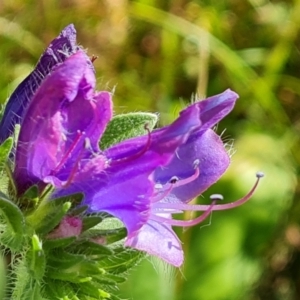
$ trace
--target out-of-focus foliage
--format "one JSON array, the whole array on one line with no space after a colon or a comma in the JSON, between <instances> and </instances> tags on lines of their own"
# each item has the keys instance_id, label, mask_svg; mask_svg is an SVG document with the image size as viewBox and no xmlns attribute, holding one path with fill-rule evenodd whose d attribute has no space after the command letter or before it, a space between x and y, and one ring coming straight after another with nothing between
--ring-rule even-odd
<instances>
[{"instance_id":1,"label":"out-of-focus foliage","mask_svg":"<svg viewBox=\"0 0 300 300\"><path fill-rule=\"evenodd\" d=\"M0 5L0 59L1 63L0 100L2 104L16 86L30 71L46 45L67 23L74 23L78 31L78 41L88 49L89 53L99 56L95 63L98 80L98 89L114 90L115 111L119 113L131 111L160 111L160 124L166 124L174 119L179 110L189 103L192 96L196 94L202 97L218 93L229 87L240 94L240 99L233 113L218 125L217 130L228 143L228 150L233 154L231 167L222 180L196 201L204 203L210 193L222 193L227 201L234 200L246 193L255 180L255 171L262 170L267 174L250 203L231 211L215 212L207 224L179 233L184 244L186 259L184 267L178 271L151 259L147 260L133 271L129 281L121 287L120 294L123 298L131 299L184 300L267 299L290 300L300 298L300 229L299 174L300 152L299 134L300 128L300 56L299 52L300 0L247 0L160 1L148 0L133 1L119 0L38 0L1 0Z\"/></svg>"},{"instance_id":2,"label":"out-of-focus foliage","mask_svg":"<svg viewBox=\"0 0 300 300\"><path fill-rule=\"evenodd\" d=\"M0 299L2 299L4 295L4 290L6 281L5 278L4 266L4 262L2 257L0 257Z\"/></svg>"}]
</instances>

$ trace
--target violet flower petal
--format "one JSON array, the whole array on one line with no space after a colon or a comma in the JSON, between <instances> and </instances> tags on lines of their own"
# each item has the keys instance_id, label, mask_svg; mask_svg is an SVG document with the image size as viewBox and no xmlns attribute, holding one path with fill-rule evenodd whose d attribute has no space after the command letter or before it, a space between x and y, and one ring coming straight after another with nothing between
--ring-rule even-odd
<instances>
[{"instance_id":1,"label":"violet flower petal","mask_svg":"<svg viewBox=\"0 0 300 300\"><path fill-rule=\"evenodd\" d=\"M199 195L216 181L224 173L228 166L230 161L228 155L220 138L214 131L209 129L199 137L195 134L190 137L186 143L179 147L177 154L173 159L166 167L156 169L154 177L156 183L164 183L169 182L174 175L182 179L190 177L195 173L194 164L194 160L199 160L200 175L194 180L182 186L176 187L170 191L170 193L159 201L150 204L150 213L147 222L142 226L140 230L129 236L125 243L126 245L159 257L174 266L179 267L183 262L183 254L180 242L171 227L170 223L171 216L170 212L175 213L180 212L180 209L174 209L176 202L189 202L195 197ZM151 219L154 216L160 216L166 215L164 222L159 223ZM167 207L162 209L159 204L162 203ZM169 207L166 203L172 203Z\"/></svg>"},{"instance_id":2,"label":"violet flower petal","mask_svg":"<svg viewBox=\"0 0 300 300\"><path fill-rule=\"evenodd\" d=\"M46 76L52 71L55 66L61 63L69 56L79 50L79 48L76 44L76 31L73 25L71 24L64 28L58 37L54 39L42 55L32 73L25 78L11 95L6 106L0 125L0 144L13 133L15 124L21 124L24 114L29 103L37 89Z\"/></svg>"},{"instance_id":3,"label":"violet flower petal","mask_svg":"<svg viewBox=\"0 0 300 300\"><path fill-rule=\"evenodd\" d=\"M201 135L201 132L192 134L186 143L178 148L177 154L166 168L157 168L154 176L155 182L163 184L167 183L173 176L177 176L179 179L190 178L195 172L195 161L199 161L198 167L200 171L198 178L186 184L173 189L170 196L173 202L176 200L185 203L189 202L194 198L201 194L219 179L227 169L230 163L230 159L228 154L220 137L212 130L209 129Z\"/></svg>"},{"instance_id":4,"label":"violet flower petal","mask_svg":"<svg viewBox=\"0 0 300 300\"><path fill-rule=\"evenodd\" d=\"M230 159L220 138L213 130L208 129L230 112L237 98L236 94L228 90L223 93L193 105L186 109L185 111L195 110L195 107L200 106L200 114L201 126L193 130L188 140L177 148L176 154L167 166L157 168L154 173L154 180L157 185L162 185L169 183L174 176L180 180L192 179L185 184L175 187L158 201L157 196L152 198L152 202L150 205L150 213L147 222L140 229L129 236L125 243L126 245L146 252L159 257L169 263L177 267L183 263L183 254L180 242L171 227L172 223L171 213L177 213L182 210L176 208L176 203L187 203L200 194L215 182L216 182L229 166ZM165 215L165 221L158 222L151 219L157 216L161 216ZM200 175L196 178L192 177L195 173L195 162L200 171ZM161 129L157 132L161 133L165 129ZM163 209L160 203L164 203Z\"/></svg>"},{"instance_id":5,"label":"violet flower petal","mask_svg":"<svg viewBox=\"0 0 300 300\"><path fill-rule=\"evenodd\" d=\"M97 143L100 137L112 115L112 106L109 92L105 92L94 95L95 78L94 73L87 62L85 53L78 51L55 69L44 81L33 98L27 111L21 129L16 154L16 165L14 174L20 194L31 185L39 182L46 178L51 181L48 176L54 176L53 182L66 181L78 163L78 159L85 159L87 154L99 149ZM86 136L90 142L89 148L86 144Z\"/></svg>"},{"instance_id":6,"label":"violet flower petal","mask_svg":"<svg viewBox=\"0 0 300 300\"><path fill-rule=\"evenodd\" d=\"M184 110L180 112L180 117L185 119L183 123L190 118L198 120L198 125L194 127L193 131L199 136L208 129L214 126L232 110L238 97L236 93L228 89L222 93L208 98L202 101L197 102L191 105ZM106 150L106 155L112 159L117 159L123 152L130 151L134 152L134 149L146 143L147 136L141 136L133 139L127 140L119 144L115 148L114 146ZM169 127L172 126L174 136L179 135L181 129L180 125L175 132L172 124L156 130L151 132L151 139L154 144L158 138L160 138Z\"/></svg>"},{"instance_id":7,"label":"violet flower petal","mask_svg":"<svg viewBox=\"0 0 300 300\"><path fill-rule=\"evenodd\" d=\"M184 259L181 243L175 233L172 229L170 225L164 224L149 220L140 230L138 234L130 237L126 240L125 245L139 250L147 252L148 254L156 256L177 267L181 266Z\"/></svg>"},{"instance_id":8,"label":"violet flower petal","mask_svg":"<svg viewBox=\"0 0 300 300\"><path fill-rule=\"evenodd\" d=\"M131 139L130 148L127 141L116 145L104 152L104 154L110 162L104 170L100 168L98 174L86 168L82 168L75 176L72 182L68 186L57 191L54 196L60 196L82 191L86 195L82 203L88 205L91 212L106 212L120 219L125 224L129 236L138 230L147 220L149 212L149 207L154 189L154 182L151 175L157 167L167 165L173 157L176 149L187 140L192 131L199 126L198 109L197 106L194 110L190 110L180 115L180 117L164 131L162 135L156 137L155 142L147 137L148 141L139 137ZM99 158L95 157L89 163L92 169L93 162ZM143 152L146 146L146 150L143 154ZM96 161L94 165L99 164ZM149 146L146 142L150 142Z\"/></svg>"}]
</instances>

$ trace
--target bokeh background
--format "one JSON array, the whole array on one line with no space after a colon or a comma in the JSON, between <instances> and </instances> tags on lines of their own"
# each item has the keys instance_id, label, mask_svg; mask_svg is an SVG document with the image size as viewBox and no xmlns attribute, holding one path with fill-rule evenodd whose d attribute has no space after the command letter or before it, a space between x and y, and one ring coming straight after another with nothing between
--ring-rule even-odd
<instances>
[{"instance_id":1,"label":"bokeh background","mask_svg":"<svg viewBox=\"0 0 300 300\"><path fill-rule=\"evenodd\" d=\"M152 258L148 258L131 271L128 282L120 286L117 292L124 299L141 300L224 300L230 299L263 300L273 299L284 300L300 299L300 198L299 173L300 151L299 137L300 127L300 55L299 50L300 0L208 0L198 1L173 0L143 0L139 1L119 0L0 0L0 102L4 102L19 82L30 72L48 43L69 23L74 23L78 32L78 42L88 49L89 54L99 56L95 63L99 90L114 90L115 113L134 111L160 112L160 125L165 125L175 119L179 111L191 102L191 98L200 98L219 93L230 87L238 93L240 98L233 112L218 125L217 132L221 134L233 156L231 167L221 180L196 201L206 203L210 193L222 193L227 201L236 200L248 192L255 180L255 171L264 171L266 175L252 200L243 206L230 211L214 212L208 221L191 229L177 231L183 242L186 257L184 266L177 270Z\"/></svg>"}]
</instances>

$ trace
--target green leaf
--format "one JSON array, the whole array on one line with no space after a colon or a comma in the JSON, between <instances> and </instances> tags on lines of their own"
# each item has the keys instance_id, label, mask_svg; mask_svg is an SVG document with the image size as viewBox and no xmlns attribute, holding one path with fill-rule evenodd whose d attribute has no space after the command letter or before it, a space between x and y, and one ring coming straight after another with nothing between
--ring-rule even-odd
<instances>
[{"instance_id":1,"label":"green leaf","mask_svg":"<svg viewBox=\"0 0 300 300\"><path fill-rule=\"evenodd\" d=\"M87 233L83 236L86 236L95 240L104 241L102 242L105 246L106 245L119 241L127 236L127 232L126 228L122 227L121 228L111 229L106 229L108 230L102 229L92 228L91 230L87 231Z\"/></svg>"},{"instance_id":2,"label":"green leaf","mask_svg":"<svg viewBox=\"0 0 300 300\"><path fill-rule=\"evenodd\" d=\"M70 300L74 300L77 298L72 298L76 295L71 285L65 282L62 282L58 280L52 280L47 277L46 279L45 277L45 283L43 286L43 293L49 300L56 299Z\"/></svg>"},{"instance_id":3,"label":"green leaf","mask_svg":"<svg viewBox=\"0 0 300 300\"><path fill-rule=\"evenodd\" d=\"M92 280L92 278L90 277L85 277L75 272L63 272L59 269L50 269L46 274L47 277L52 279L59 280L72 283L83 283L81 282L87 283L87 282Z\"/></svg>"},{"instance_id":4,"label":"green leaf","mask_svg":"<svg viewBox=\"0 0 300 300\"><path fill-rule=\"evenodd\" d=\"M20 208L8 199L6 195L0 192L0 210L8 226L6 231L2 234L0 238L2 243L13 250L18 250L21 246L23 241L25 224L25 220Z\"/></svg>"},{"instance_id":5,"label":"green leaf","mask_svg":"<svg viewBox=\"0 0 300 300\"><path fill-rule=\"evenodd\" d=\"M68 249L70 252L73 251L80 254L91 255L108 255L113 254L113 251L109 248L101 244L99 244L95 242L90 241L86 240L88 241L81 241L75 244L74 244Z\"/></svg>"},{"instance_id":6,"label":"green leaf","mask_svg":"<svg viewBox=\"0 0 300 300\"><path fill-rule=\"evenodd\" d=\"M39 282L35 281L34 281L29 285L28 285L23 294L19 297L13 299L26 300L46 300L46 299L42 297L41 292L41 286Z\"/></svg>"},{"instance_id":7,"label":"green leaf","mask_svg":"<svg viewBox=\"0 0 300 300\"><path fill-rule=\"evenodd\" d=\"M92 277L98 282L102 284L109 285L116 285L118 283L123 283L126 279L125 277L111 274L107 273L103 274L105 275L97 275Z\"/></svg>"},{"instance_id":8,"label":"green leaf","mask_svg":"<svg viewBox=\"0 0 300 300\"><path fill-rule=\"evenodd\" d=\"M77 216L84 213L88 208L88 206L87 205L84 205L76 207L70 211L69 215L73 216Z\"/></svg>"},{"instance_id":9,"label":"green leaf","mask_svg":"<svg viewBox=\"0 0 300 300\"><path fill-rule=\"evenodd\" d=\"M33 185L25 191L25 193L21 196L20 201L22 208L25 207L25 209L31 208L35 207L38 203L40 199L39 198L39 194L38 187L37 185Z\"/></svg>"},{"instance_id":10,"label":"green leaf","mask_svg":"<svg viewBox=\"0 0 300 300\"><path fill-rule=\"evenodd\" d=\"M148 133L145 126L151 131L154 127L158 119L158 115L151 113L137 112L135 113L131 113L118 115L113 118L109 123L100 142L100 148L105 149L111 146L124 140L138 136L144 135Z\"/></svg>"},{"instance_id":11,"label":"green leaf","mask_svg":"<svg viewBox=\"0 0 300 300\"><path fill-rule=\"evenodd\" d=\"M119 274L123 273L127 271L138 264L144 256L144 253L138 251L133 249L120 247L121 248L115 249L114 250L114 255L108 257L104 257L103 259L99 261L98 266L111 273L115 274Z\"/></svg>"},{"instance_id":12,"label":"green leaf","mask_svg":"<svg viewBox=\"0 0 300 300\"><path fill-rule=\"evenodd\" d=\"M64 248L68 246L74 242L77 238L76 236L72 236L70 237L62 238L48 239L45 241L43 246L46 252L47 249L48 250L56 248Z\"/></svg>"},{"instance_id":13,"label":"green leaf","mask_svg":"<svg viewBox=\"0 0 300 300\"><path fill-rule=\"evenodd\" d=\"M68 269L73 267L86 259L85 255L77 254L69 253L69 252L60 249L53 251L48 254L48 258L47 262L51 269L58 269L56 268L63 269Z\"/></svg>"},{"instance_id":14,"label":"green leaf","mask_svg":"<svg viewBox=\"0 0 300 300\"><path fill-rule=\"evenodd\" d=\"M96 299L111 299L110 294L102 289L100 288L102 287L93 282L87 282L83 284L81 284L79 285L80 289L80 292L85 294L88 296L94 297Z\"/></svg>"},{"instance_id":15,"label":"green leaf","mask_svg":"<svg viewBox=\"0 0 300 300\"><path fill-rule=\"evenodd\" d=\"M23 256L19 255L13 263L14 269L15 277L13 281L14 286L12 290L10 286L7 290L9 297L4 299L25 300L51 300L47 298L44 298L41 294L41 282L34 279L28 272L28 264L26 258L25 260Z\"/></svg>"},{"instance_id":16,"label":"green leaf","mask_svg":"<svg viewBox=\"0 0 300 300\"><path fill-rule=\"evenodd\" d=\"M45 272L46 262L45 254L42 247L42 243L39 239L37 235L33 235L32 240L32 248L28 251L27 256L27 261L32 277L40 281L43 277Z\"/></svg>"},{"instance_id":17,"label":"green leaf","mask_svg":"<svg viewBox=\"0 0 300 300\"><path fill-rule=\"evenodd\" d=\"M25 192L22 196L22 198L27 198L34 199L38 198L39 194L38 187L37 185L34 185L32 186L25 191Z\"/></svg>"}]
</instances>

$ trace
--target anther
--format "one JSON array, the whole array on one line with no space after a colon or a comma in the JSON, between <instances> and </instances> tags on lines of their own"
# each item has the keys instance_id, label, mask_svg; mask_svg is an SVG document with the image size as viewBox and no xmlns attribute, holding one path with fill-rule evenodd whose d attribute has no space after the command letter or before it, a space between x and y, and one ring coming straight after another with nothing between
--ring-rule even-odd
<instances>
[{"instance_id":1,"label":"anther","mask_svg":"<svg viewBox=\"0 0 300 300\"><path fill-rule=\"evenodd\" d=\"M165 209L173 209L191 211L205 211L209 209L214 210L212 211L221 210L225 210L233 208L240 206L248 201L253 195L257 187L260 180L264 175L261 171L256 174L257 179L254 185L249 192L245 196L238 200L234 202L223 204L216 204L211 207L211 205L192 205L185 203L158 203L156 204L156 208L158 208L162 210ZM212 202L216 202L217 200L221 200L224 196L217 194L210 196ZM180 183L183 181L181 179L179 182L175 184L175 187Z\"/></svg>"},{"instance_id":2,"label":"anther","mask_svg":"<svg viewBox=\"0 0 300 300\"><path fill-rule=\"evenodd\" d=\"M263 178L264 177L264 173L262 172L257 172L256 175L257 178Z\"/></svg>"},{"instance_id":3,"label":"anther","mask_svg":"<svg viewBox=\"0 0 300 300\"><path fill-rule=\"evenodd\" d=\"M169 182L172 184L174 184L178 182L179 180L179 178L175 176L173 176L170 180Z\"/></svg>"},{"instance_id":4,"label":"anther","mask_svg":"<svg viewBox=\"0 0 300 300\"><path fill-rule=\"evenodd\" d=\"M172 192L173 188L179 187L189 183L197 179L200 173L199 168L195 168L195 173L189 177L184 179L180 179L176 176L171 177L171 178L164 186L160 184L155 184L155 188L158 189L162 189L154 196L153 196L151 201L152 203L156 203L162 200L166 197Z\"/></svg>"},{"instance_id":5,"label":"anther","mask_svg":"<svg viewBox=\"0 0 300 300\"><path fill-rule=\"evenodd\" d=\"M201 160L197 159L193 162L195 170L197 167L198 169L198 167L200 163L200 161Z\"/></svg>"},{"instance_id":6,"label":"anther","mask_svg":"<svg viewBox=\"0 0 300 300\"><path fill-rule=\"evenodd\" d=\"M234 208L239 206L247 202L253 195L256 189L261 178L265 176L264 175L262 172L257 172L256 175L257 179L254 185L250 191L245 196L238 200L237 201L225 204L215 205L216 206L212 209L215 210L222 210Z\"/></svg>"},{"instance_id":7,"label":"anther","mask_svg":"<svg viewBox=\"0 0 300 300\"><path fill-rule=\"evenodd\" d=\"M220 194L213 194L210 196L210 200L212 201L217 200L215 201L220 201L224 200L224 197Z\"/></svg>"}]
</instances>

